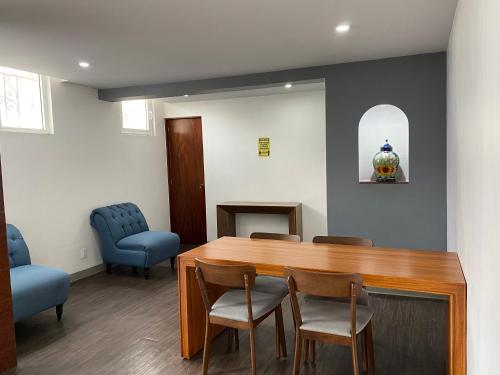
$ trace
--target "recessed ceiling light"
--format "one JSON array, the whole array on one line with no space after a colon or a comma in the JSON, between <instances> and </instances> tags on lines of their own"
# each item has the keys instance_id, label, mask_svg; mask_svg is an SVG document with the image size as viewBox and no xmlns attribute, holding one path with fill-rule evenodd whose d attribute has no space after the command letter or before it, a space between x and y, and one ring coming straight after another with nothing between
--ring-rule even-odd
<instances>
[{"instance_id":1,"label":"recessed ceiling light","mask_svg":"<svg viewBox=\"0 0 500 375\"><path fill-rule=\"evenodd\" d=\"M189 97L189 94L185 94L182 96L186 97Z\"/></svg>"},{"instance_id":2,"label":"recessed ceiling light","mask_svg":"<svg viewBox=\"0 0 500 375\"><path fill-rule=\"evenodd\" d=\"M339 33L344 33L349 31L350 29L350 25L348 24L341 24L336 27L336 31Z\"/></svg>"},{"instance_id":3,"label":"recessed ceiling light","mask_svg":"<svg viewBox=\"0 0 500 375\"><path fill-rule=\"evenodd\" d=\"M291 83L287 83L286 85L285 83L285 88L290 89L288 88L292 88L292 84Z\"/></svg>"},{"instance_id":4,"label":"recessed ceiling light","mask_svg":"<svg viewBox=\"0 0 500 375\"><path fill-rule=\"evenodd\" d=\"M81 61L77 64L82 68L89 68L90 66L91 65L87 62L85 61Z\"/></svg>"}]
</instances>

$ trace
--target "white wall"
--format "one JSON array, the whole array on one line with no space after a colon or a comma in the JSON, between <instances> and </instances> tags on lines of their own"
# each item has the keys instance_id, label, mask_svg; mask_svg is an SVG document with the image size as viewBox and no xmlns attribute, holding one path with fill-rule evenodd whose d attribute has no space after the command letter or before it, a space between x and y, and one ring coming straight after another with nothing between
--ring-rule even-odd
<instances>
[{"instance_id":1,"label":"white wall","mask_svg":"<svg viewBox=\"0 0 500 375\"><path fill-rule=\"evenodd\" d=\"M4 190L7 222L12 223L20 228L29 246L33 263L57 267L73 273L102 263L95 234L89 223L89 214L93 208L117 202L130 201L137 203L143 211L150 226L156 229L169 229L168 199L164 127L157 125L157 135L153 137L121 135L121 107L119 103L110 103L97 100L97 90L52 80L53 111L55 134L49 135L0 132L0 138ZM88 259L80 260L80 250L84 246L88 251ZM161 121L161 109L157 118Z\"/></svg>"},{"instance_id":2,"label":"white wall","mask_svg":"<svg viewBox=\"0 0 500 375\"><path fill-rule=\"evenodd\" d=\"M193 116L202 115L204 151L207 218L207 228L209 241L216 238L216 205L224 201L298 201L303 203L303 228L304 240L310 241L314 235L327 233L326 204L326 182L325 101L324 91L250 97L169 104L165 103L165 117ZM237 215L237 236L247 236L253 231L288 232L288 224L285 217L262 215ZM259 137L270 137L271 149L269 158L257 157L257 141Z\"/></svg>"},{"instance_id":3,"label":"white wall","mask_svg":"<svg viewBox=\"0 0 500 375\"><path fill-rule=\"evenodd\" d=\"M448 50L448 142L447 146L448 174L448 242L450 250L458 251L468 285L468 360L468 375L498 375L498 348L500 344L500 324L498 320L498 312L500 308L500 239L498 235L500 224L500 50L500 0L459 0Z\"/></svg>"}]
</instances>

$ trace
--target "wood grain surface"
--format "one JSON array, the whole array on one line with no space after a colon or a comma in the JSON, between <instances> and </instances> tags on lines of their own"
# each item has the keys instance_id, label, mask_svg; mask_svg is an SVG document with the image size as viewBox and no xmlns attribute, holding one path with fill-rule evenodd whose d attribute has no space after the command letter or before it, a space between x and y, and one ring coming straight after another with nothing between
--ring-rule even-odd
<instances>
[{"instance_id":1,"label":"wood grain surface","mask_svg":"<svg viewBox=\"0 0 500 375\"><path fill-rule=\"evenodd\" d=\"M201 315L197 312L203 309L199 293L193 291L195 282L190 271L194 264L194 258L247 263L254 265L259 274L282 276L284 267L292 267L331 272L347 272L362 274L366 286L443 295L449 297L449 328L448 373L456 375L466 374L466 284L457 253L424 251L415 250L308 243L296 243L244 238L224 237L187 252L178 257L180 318L181 332L181 355L189 359L202 348L203 320L192 319Z\"/></svg>"},{"instance_id":2,"label":"wood grain surface","mask_svg":"<svg viewBox=\"0 0 500 375\"><path fill-rule=\"evenodd\" d=\"M169 191L171 230L179 235L183 244L203 244L207 240L205 188L202 125L201 117L165 119Z\"/></svg>"},{"instance_id":3,"label":"wood grain surface","mask_svg":"<svg viewBox=\"0 0 500 375\"><path fill-rule=\"evenodd\" d=\"M0 372L12 368L16 366L16 348L12 307L12 298L11 294L9 265L6 232L3 193L1 166L0 167Z\"/></svg>"}]
</instances>

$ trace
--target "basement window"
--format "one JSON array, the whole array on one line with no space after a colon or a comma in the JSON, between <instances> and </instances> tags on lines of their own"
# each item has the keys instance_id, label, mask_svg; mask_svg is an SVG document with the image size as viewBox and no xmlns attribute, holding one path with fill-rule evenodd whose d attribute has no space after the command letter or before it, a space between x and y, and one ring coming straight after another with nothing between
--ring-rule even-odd
<instances>
[{"instance_id":1,"label":"basement window","mask_svg":"<svg viewBox=\"0 0 500 375\"><path fill-rule=\"evenodd\" d=\"M39 74L0 66L0 130L7 131L35 133L53 133L52 120L52 110L50 90L50 78Z\"/></svg>"},{"instance_id":2,"label":"basement window","mask_svg":"<svg viewBox=\"0 0 500 375\"><path fill-rule=\"evenodd\" d=\"M131 100L122 102L122 133L126 134L145 135L153 135L154 121L153 103L152 100L144 100Z\"/></svg>"}]
</instances>

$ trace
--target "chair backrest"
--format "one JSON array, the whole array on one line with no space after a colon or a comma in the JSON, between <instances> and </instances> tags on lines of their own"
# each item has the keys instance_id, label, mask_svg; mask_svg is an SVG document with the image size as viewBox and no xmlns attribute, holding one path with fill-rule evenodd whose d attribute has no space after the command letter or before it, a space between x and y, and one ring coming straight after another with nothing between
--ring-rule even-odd
<instances>
[{"instance_id":1,"label":"chair backrest","mask_svg":"<svg viewBox=\"0 0 500 375\"><path fill-rule=\"evenodd\" d=\"M98 230L100 236L108 236L114 244L120 240L131 235L150 230L144 216L138 207L138 206L132 203L122 203L120 204L112 205L95 209L92 212L90 217L91 225Z\"/></svg>"},{"instance_id":2,"label":"chair backrest","mask_svg":"<svg viewBox=\"0 0 500 375\"><path fill-rule=\"evenodd\" d=\"M251 240L252 239L263 239L278 240L294 242L301 242L301 239L299 235L288 234L272 233L259 232L255 232L250 235Z\"/></svg>"},{"instance_id":3,"label":"chair backrest","mask_svg":"<svg viewBox=\"0 0 500 375\"><path fill-rule=\"evenodd\" d=\"M315 243L336 244L345 245L362 246L373 247L374 245L372 240L364 238L356 237L331 236L315 236L312 242Z\"/></svg>"},{"instance_id":4,"label":"chair backrest","mask_svg":"<svg viewBox=\"0 0 500 375\"><path fill-rule=\"evenodd\" d=\"M351 298L353 289L355 292L355 296L361 296L363 284L363 279L361 275L349 273L332 273L311 271L286 267L284 271L285 275L293 284L293 289L298 292L322 297L343 298ZM354 289L352 288L354 284Z\"/></svg>"},{"instance_id":5,"label":"chair backrest","mask_svg":"<svg viewBox=\"0 0 500 375\"><path fill-rule=\"evenodd\" d=\"M195 259L195 263L197 270L201 271L204 282L211 284L232 288L245 288L245 275L248 280L248 286L250 289L255 285L256 270L254 266L249 265L231 264L220 262L209 262L198 259Z\"/></svg>"},{"instance_id":6,"label":"chair backrest","mask_svg":"<svg viewBox=\"0 0 500 375\"><path fill-rule=\"evenodd\" d=\"M31 264L30 256L28 247L18 228L11 224L7 224L6 229L8 252L9 264L10 268Z\"/></svg>"},{"instance_id":7,"label":"chair backrest","mask_svg":"<svg viewBox=\"0 0 500 375\"><path fill-rule=\"evenodd\" d=\"M229 288L244 288L246 292L246 299L249 321L253 321L253 315L251 301L251 290L255 284L256 272L255 267L248 265L238 265L219 262L207 262L199 259L195 259L196 270L195 271L207 316L209 320L209 314L215 302L209 292L207 284Z\"/></svg>"}]
</instances>

